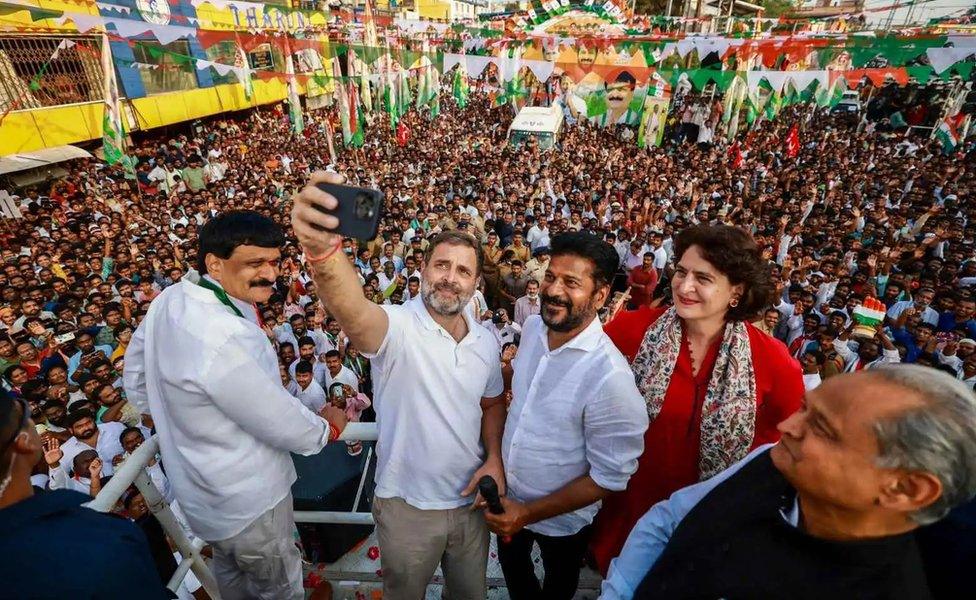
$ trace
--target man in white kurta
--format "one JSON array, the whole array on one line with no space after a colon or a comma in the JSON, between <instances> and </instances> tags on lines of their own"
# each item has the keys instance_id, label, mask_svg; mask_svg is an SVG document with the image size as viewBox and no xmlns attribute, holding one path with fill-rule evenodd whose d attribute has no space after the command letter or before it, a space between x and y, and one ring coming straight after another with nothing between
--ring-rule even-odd
<instances>
[{"instance_id":1,"label":"man in white kurta","mask_svg":"<svg viewBox=\"0 0 976 600\"><path fill-rule=\"evenodd\" d=\"M338 410L322 409L327 421L306 408L282 386L275 349L262 328L253 301L266 301L277 274L282 233L271 221L255 213L241 211L215 217L202 228L199 266L209 274L194 282L190 276L163 291L153 302L127 348L124 378L128 398L153 417L159 438L162 462L191 529L214 546L214 571L223 598L304 598L300 555L294 544L291 487L297 476L289 453L315 454L346 425ZM236 244L226 257L217 256L223 250L210 240L216 238Z\"/></svg>"}]
</instances>

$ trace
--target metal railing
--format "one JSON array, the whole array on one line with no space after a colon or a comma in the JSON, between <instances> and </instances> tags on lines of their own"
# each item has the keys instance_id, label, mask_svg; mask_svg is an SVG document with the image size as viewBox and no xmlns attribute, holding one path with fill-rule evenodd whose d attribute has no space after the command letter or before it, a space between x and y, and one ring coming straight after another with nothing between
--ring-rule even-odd
<instances>
[{"instance_id":1,"label":"metal railing","mask_svg":"<svg viewBox=\"0 0 976 600\"><path fill-rule=\"evenodd\" d=\"M87 506L101 512L109 512L113 510L124 493L133 483L143 496L149 509L159 522L182 556L182 560L166 587L175 593L188 572L192 570L206 592L215 600L219 600L220 596L216 581L200 552L207 542L198 538L190 539L165 499L150 479L145 467L156 457L159 450L158 435L153 435L140 446L122 463L99 493ZM373 449L369 447L365 466L351 511L295 511L295 522L366 525L373 524L372 514L356 512L364 489ZM339 441L376 441L378 431L375 423L349 423L339 437Z\"/></svg>"},{"instance_id":2,"label":"metal railing","mask_svg":"<svg viewBox=\"0 0 976 600\"><path fill-rule=\"evenodd\" d=\"M102 74L99 60L101 49L99 40L92 36L48 35L32 35L28 36L7 34L0 36L0 106L13 105L13 110L29 109L97 101L102 100ZM74 46L58 48L66 40L73 42Z\"/></svg>"}]
</instances>

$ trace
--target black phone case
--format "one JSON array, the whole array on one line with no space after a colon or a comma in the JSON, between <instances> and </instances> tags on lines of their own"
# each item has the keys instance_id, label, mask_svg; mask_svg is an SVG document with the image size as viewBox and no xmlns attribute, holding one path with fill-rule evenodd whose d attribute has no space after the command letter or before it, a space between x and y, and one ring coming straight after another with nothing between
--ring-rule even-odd
<instances>
[{"instance_id":1,"label":"black phone case","mask_svg":"<svg viewBox=\"0 0 976 600\"><path fill-rule=\"evenodd\" d=\"M334 231L314 226L318 229L340 234L345 237L354 238L362 240L370 240L376 237L384 209L384 195L381 191L374 189L323 183L319 183L315 187L335 197L338 202L337 208L333 210L328 210L318 205L312 204L317 210L337 217L340 225ZM374 204L375 208L371 217L363 218L357 214L357 199L363 194L369 196Z\"/></svg>"}]
</instances>

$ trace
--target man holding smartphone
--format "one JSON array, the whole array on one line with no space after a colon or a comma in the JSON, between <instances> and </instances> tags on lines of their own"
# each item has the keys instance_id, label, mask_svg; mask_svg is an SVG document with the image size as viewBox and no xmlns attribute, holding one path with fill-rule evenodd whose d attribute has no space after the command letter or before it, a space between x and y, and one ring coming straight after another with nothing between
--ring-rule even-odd
<instances>
[{"instance_id":1,"label":"man holding smartphone","mask_svg":"<svg viewBox=\"0 0 976 600\"><path fill-rule=\"evenodd\" d=\"M480 245L473 236L460 232L442 232L431 240L422 274L420 296L403 305L376 305L365 298L352 263L341 253L341 233L362 223L340 223L336 217L318 210L335 211L339 204L334 196L317 188L316 184L340 184L341 175L318 172L295 200L291 222L327 311L335 317L353 345L371 361L378 429L376 485L373 509L383 563L384 597L393 600L415 600L422 597L439 562L443 568L446 598L476 600L485 599L488 532L481 514L469 508L481 476L492 475L503 494L505 483L500 451L505 412L499 350L489 332L464 309L474 293L484 263Z\"/></svg>"}]
</instances>

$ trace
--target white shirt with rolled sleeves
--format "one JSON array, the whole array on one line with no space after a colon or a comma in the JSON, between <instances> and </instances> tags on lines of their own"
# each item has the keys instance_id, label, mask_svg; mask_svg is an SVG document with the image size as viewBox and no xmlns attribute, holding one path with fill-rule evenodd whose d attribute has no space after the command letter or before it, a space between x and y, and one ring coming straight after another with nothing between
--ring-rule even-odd
<instances>
[{"instance_id":1,"label":"white shirt with rolled sleeves","mask_svg":"<svg viewBox=\"0 0 976 600\"><path fill-rule=\"evenodd\" d=\"M587 474L602 488L613 491L624 490L630 477L637 470L637 461L643 450L643 436L649 424L646 405L635 384L633 374L626 360L605 333L599 320L595 318L580 334L555 350L549 351L546 326L536 314L526 320L518 353L513 363L514 373L512 384L513 399L506 422L502 447L509 496L521 502L529 502L556 492L573 480ZM597 503L530 525L528 529L546 536L565 536L574 534L592 521L601 505Z\"/></svg>"},{"instance_id":2,"label":"white shirt with rolled sleeves","mask_svg":"<svg viewBox=\"0 0 976 600\"><path fill-rule=\"evenodd\" d=\"M235 316L211 291L185 279L165 290L155 299L127 348L124 378L127 397L143 411L152 415L159 437L161 454L172 487L191 528L205 541L222 541L237 534L286 497L296 476L290 452L307 455L319 452L329 439L328 423L308 409L282 386L275 349L257 323L253 307L231 297L246 318Z\"/></svg>"},{"instance_id":3,"label":"white shirt with rolled sleeves","mask_svg":"<svg viewBox=\"0 0 976 600\"><path fill-rule=\"evenodd\" d=\"M472 475L483 463L485 455L481 440L482 398L498 397L503 391L499 349L491 334L473 320L467 310L461 311L468 326L467 334L459 343L433 319L420 296L402 305L382 305L389 318L389 328L376 354L363 353L371 362L378 431L376 484L375 495L384 498L400 497L413 507L424 510L452 509L470 504L473 498L460 496Z\"/></svg>"}]
</instances>

